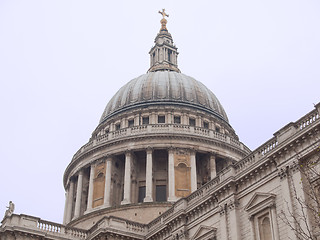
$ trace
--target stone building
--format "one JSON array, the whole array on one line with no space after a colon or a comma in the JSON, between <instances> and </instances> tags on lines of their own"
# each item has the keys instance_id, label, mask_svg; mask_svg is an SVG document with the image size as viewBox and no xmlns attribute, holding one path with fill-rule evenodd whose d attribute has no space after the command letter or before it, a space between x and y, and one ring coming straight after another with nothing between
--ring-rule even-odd
<instances>
[{"instance_id":1,"label":"stone building","mask_svg":"<svg viewBox=\"0 0 320 240\"><path fill-rule=\"evenodd\" d=\"M150 67L148 72L130 81L119 90L108 103L97 126L88 142L77 151L64 173L64 185L66 192L66 200L63 224L54 223L31 216L14 214L13 211L7 211L0 227L0 240L49 239L181 239L230 239L234 240L247 239L275 240L284 239L299 239L296 233L279 215L294 219L303 211L296 199L309 200L303 189L303 178L298 161L317 160L319 155L320 136L319 103L315 108L300 119L285 126L263 145L252 151L241 142L229 122L223 107L213 93L200 82L180 72L177 62L178 52L171 35L166 28L166 13L162 11L161 28L150 51ZM307 212L306 217L293 222L294 226L304 229L314 225L312 216ZM316 236L318 229L312 226L311 232ZM313 184L318 182L315 178Z\"/></svg>"}]
</instances>

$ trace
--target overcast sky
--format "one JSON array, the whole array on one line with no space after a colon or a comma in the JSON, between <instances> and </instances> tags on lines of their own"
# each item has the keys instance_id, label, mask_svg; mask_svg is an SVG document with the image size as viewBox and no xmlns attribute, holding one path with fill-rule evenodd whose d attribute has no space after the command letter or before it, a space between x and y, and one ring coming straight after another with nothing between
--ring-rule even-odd
<instances>
[{"instance_id":1,"label":"overcast sky","mask_svg":"<svg viewBox=\"0 0 320 240\"><path fill-rule=\"evenodd\" d=\"M149 51L160 28L161 15L157 12L164 7L169 15L167 27L172 36L180 54L178 59L179 67L182 72L199 80L214 92L226 110L231 124L243 143L253 150L271 138L276 131L291 121L295 121L313 109L313 104L320 102L320 0L261 0L159 1L112 1L20 0L0 0L0 104L1 110L0 137L0 219L11 199L16 205L15 213L32 215L49 221L62 222L64 207L64 191L62 183L63 172L75 152L88 141L100 118L105 106L118 89L130 80L146 72L149 67Z\"/></svg>"}]
</instances>

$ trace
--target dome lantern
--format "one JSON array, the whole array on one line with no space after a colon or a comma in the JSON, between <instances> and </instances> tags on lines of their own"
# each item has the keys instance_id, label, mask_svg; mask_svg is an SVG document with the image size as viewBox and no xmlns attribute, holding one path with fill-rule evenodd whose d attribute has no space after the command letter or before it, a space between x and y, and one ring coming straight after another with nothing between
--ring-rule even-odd
<instances>
[{"instance_id":1,"label":"dome lantern","mask_svg":"<svg viewBox=\"0 0 320 240\"><path fill-rule=\"evenodd\" d=\"M165 71L174 71L180 73L177 63L177 55L178 57L177 47L173 44L173 40L171 35L168 31L166 25L168 21L164 18L170 16L165 13L165 9L163 9L162 12L160 10L159 12L163 17L160 22L161 24L161 28L155 39L155 44L149 52L150 56L150 67L148 72Z\"/></svg>"}]
</instances>

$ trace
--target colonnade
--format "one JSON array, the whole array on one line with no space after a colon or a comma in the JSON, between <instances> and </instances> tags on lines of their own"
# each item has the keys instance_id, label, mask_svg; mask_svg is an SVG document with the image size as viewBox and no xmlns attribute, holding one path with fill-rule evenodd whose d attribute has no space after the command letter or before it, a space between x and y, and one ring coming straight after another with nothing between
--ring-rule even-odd
<instances>
[{"instance_id":1,"label":"colonnade","mask_svg":"<svg viewBox=\"0 0 320 240\"><path fill-rule=\"evenodd\" d=\"M78 218L80 214L82 198L87 196L83 196L83 181L84 169L82 168L77 174L70 179L66 194L66 199L64 219L64 223L67 223L74 219ZM133 154L132 150L125 153L124 175L123 182L123 199L120 205L131 204L132 202L131 196L132 186L131 180ZM154 202L153 195L153 166L154 152L152 148L148 148L144 151L146 152L145 195L144 202ZM178 200L175 194L175 148L168 148L168 183L167 181L168 192L167 201L170 202ZM112 161L115 159L111 156L109 156L104 159L106 168L105 173L105 179L103 203L104 204L98 208L106 208L111 207L112 175ZM85 213L93 210L93 204L94 182L96 164L94 161L90 166L89 185L87 199L87 205ZM196 157L196 150L188 150L190 158L190 168L191 192L197 191L197 180ZM210 167L209 172L212 180L216 175L216 159L215 154L209 154L209 165Z\"/></svg>"}]
</instances>

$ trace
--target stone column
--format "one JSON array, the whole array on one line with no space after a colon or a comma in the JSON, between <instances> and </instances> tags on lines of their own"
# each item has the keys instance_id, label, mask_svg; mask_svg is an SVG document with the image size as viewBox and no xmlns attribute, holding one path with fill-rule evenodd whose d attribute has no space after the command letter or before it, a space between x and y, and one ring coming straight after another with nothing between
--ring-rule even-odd
<instances>
[{"instance_id":1,"label":"stone column","mask_svg":"<svg viewBox=\"0 0 320 240\"><path fill-rule=\"evenodd\" d=\"M197 179L196 162L196 154L194 150L191 150L190 157L191 174L191 192L193 192L197 190Z\"/></svg>"},{"instance_id":2,"label":"stone column","mask_svg":"<svg viewBox=\"0 0 320 240\"><path fill-rule=\"evenodd\" d=\"M75 210L73 219L78 218L80 215L81 201L82 193L83 177L83 170L80 170L79 174L78 175L77 190L76 197Z\"/></svg>"},{"instance_id":3,"label":"stone column","mask_svg":"<svg viewBox=\"0 0 320 240\"><path fill-rule=\"evenodd\" d=\"M130 204L131 202L131 163L132 153L130 152L126 152L125 157L125 168L124 185L124 198L122 202L121 201L121 205L126 204Z\"/></svg>"},{"instance_id":4,"label":"stone column","mask_svg":"<svg viewBox=\"0 0 320 240\"><path fill-rule=\"evenodd\" d=\"M71 217L73 205L73 200L74 196L73 198L74 192L74 183L73 179L70 179L69 188L67 193L68 199L67 210L66 214L65 223L69 223L71 221Z\"/></svg>"},{"instance_id":5,"label":"stone column","mask_svg":"<svg viewBox=\"0 0 320 240\"><path fill-rule=\"evenodd\" d=\"M174 149L170 148L168 151L168 182L169 192L168 201L174 201L176 200L175 191L175 181L174 164Z\"/></svg>"},{"instance_id":6,"label":"stone column","mask_svg":"<svg viewBox=\"0 0 320 240\"><path fill-rule=\"evenodd\" d=\"M104 206L106 207L110 207L111 205L110 197L111 195L111 180L112 170L111 172L112 164L112 159L111 157L107 157L106 164L106 169L105 182L104 199Z\"/></svg>"},{"instance_id":7,"label":"stone column","mask_svg":"<svg viewBox=\"0 0 320 240\"><path fill-rule=\"evenodd\" d=\"M65 204L64 211L63 224L66 224L66 217L68 210L67 212L68 206L68 198L69 200L68 193L68 189L65 194Z\"/></svg>"},{"instance_id":8,"label":"stone column","mask_svg":"<svg viewBox=\"0 0 320 240\"><path fill-rule=\"evenodd\" d=\"M144 202L152 202L153 200L152 196L153 188L152 190L153 182L152 184L153 166L152 167L153 163L152 149L150 148L148 148L146 152L146 195L144 199Z\"/></svg>"},{"instance_id":9,"label":"stone column","mask_svg":"<svg viewBox=\"0 0 320 240\"><path fill-rule=\"evenodd\" d=\"M210 175L211 179L215 178L217 174L216 171L216 158L214 154L212 152L210 155Z\"/></svg>"},{"instance_id":10,"label":"stone column","mask_svg":"<svg viewBox=\"0 0 320 240\"><path fill-rule=\"evenodd\" d=\"M85 211L90 211L92 209L93 199L93 187L95 168L95 164L92 163L90 167L90 171L89 186L88 194L87 205L87 210Z\"/></svg>"}]
</instances>

